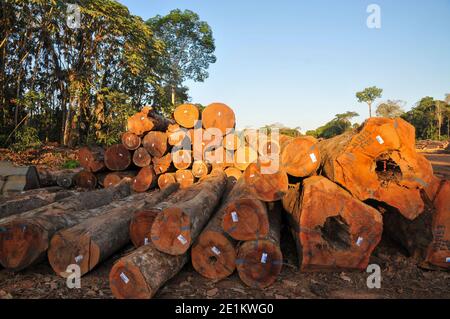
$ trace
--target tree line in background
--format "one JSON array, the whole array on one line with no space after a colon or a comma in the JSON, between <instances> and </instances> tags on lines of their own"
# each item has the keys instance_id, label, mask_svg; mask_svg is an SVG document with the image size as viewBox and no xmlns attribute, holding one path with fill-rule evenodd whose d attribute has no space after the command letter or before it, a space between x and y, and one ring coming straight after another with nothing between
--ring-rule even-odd
<instances>
[{"instance_id":1,"label":"tree line in background","mask_svg":"<svg viewBox=\"0 0 450 319\"><path fill-rule=\"evenodd\" d=\"M163 113L170 113L175 105L189 100L188 89L183 84L186 80L203 81L208 77L207 68L216 61L214 40L211 29L207 23L200 20L198 15L190 11L175 10L164 16L157 16L145 22L139 17L132 15L126 7L113 0L74 0L75 9L65 1L53 0L2 0L0 7L0 146L14 145L19 146L41 141L56 141L68 146L90 143L112 144L118 141L127 117L144 105L151 105ZM77 25L77 11L80 19Z\"/></svg>"},{"instance_id":2,"label":"tree line in background","mask_svg":"<svg viewBox=\"0 0 450 319\"><path fill-rule=\"evenodd\" d=\"M380 117L386 117L390 118L401 117L413 125L416 130L416 138L422 140L428 139L435 140L441 140L450 139L450 94L447 93L444 100L437 100L432 97L424 97L412 107L409 111L405 112L404 109L406 102L399 100L389 100L379 103L376 109L376 115ZM360 127L357 123L352 124L351 120L359 115L357 112L348 112L336 115L335 118L315 130L306 131L306 134L320 138L329 138L343 133L349 130ZM356 93L356 97L359 103L367 103L369 110L369 116L372 117L372 106L375 100L382 97L383 90L374 86Z\"/></svg>"}]
</instances>

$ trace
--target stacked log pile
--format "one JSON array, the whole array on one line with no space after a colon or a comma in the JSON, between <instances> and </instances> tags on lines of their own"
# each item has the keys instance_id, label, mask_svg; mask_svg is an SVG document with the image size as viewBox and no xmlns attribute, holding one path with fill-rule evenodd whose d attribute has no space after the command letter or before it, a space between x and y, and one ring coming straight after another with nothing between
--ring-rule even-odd
<instances>
[{"instance_id":1,"label":"stacked log pile","mask_svg":"<svg viewBox=\"0 0 450 319\"><path fill-rule=\"evenodd\" d=\"M200 275L211 280L223 280L235 272L248 287L263 289L276 281L283 267L282 233L289 232L296 243L300 272L324 271L366 270L372 253L384 235L389 236L406 250L423 267L430 269L449 269L450 183L436 178L428 161L415 150L414 128L402 119L370 118L358 129L321 142L310 136L289 137L273 131L267 136L256 130L237 131L234 111L223 103L213 103L202 110L194 104L184 104L177 107L169 120L147 106L128 119L128 131L123 134L121 143L105 149L97 146L82 147L78 153L82 171L48 174L48 180L55 181L59 175L67 180L59 186L30 191L0 199L0 262L3 267L17 272L47 257L57 275L66 277L68 266L77 264L83 276L131 242L136 249L116 261L109 274L111 291L118 298L151 298L190 261ZM63 188L74 185L90 191L80 192Z\"/></svg>"}]
</instances>

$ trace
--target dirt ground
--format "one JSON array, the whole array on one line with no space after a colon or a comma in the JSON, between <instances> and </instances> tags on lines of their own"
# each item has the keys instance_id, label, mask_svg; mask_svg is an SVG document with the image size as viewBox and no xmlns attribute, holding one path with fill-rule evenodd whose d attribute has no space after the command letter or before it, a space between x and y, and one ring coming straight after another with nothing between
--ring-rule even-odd
<instances>
[{"instance_id":1,"label":"dirt ground","mask_svg":"<svg viewBox=\"0 0 450 319\"><path fill-rule=\"evenodd\" d=\"M230 299L253 298L353 298L368 299L421 298L450 298L450 272L425 270L418 267L414 261L403 254L385 237L372 255L370 263L377 264L381 267L381 289L369 289L366 283L369 272L306 273L298 272L295 245L286 228L283 232L282 247L284 259L283 269L278 279L271 287L261 290L246 287L239 279L236 273L224 280L217 282L208 280L197 274L189 263L181 272L167 283L154 298L221 298ZM80 289L68 289L65 280L54 273L46 261L18 273L12 273L4 269L0 269L0 298L62 298L66 299L77 298L113 298L108 283L108 274L114 262L133 248L128 247L82 278ZM450 154L424 154L432 163L436 174L440 177L450 178Z\"/></svg>"}]
</instances>

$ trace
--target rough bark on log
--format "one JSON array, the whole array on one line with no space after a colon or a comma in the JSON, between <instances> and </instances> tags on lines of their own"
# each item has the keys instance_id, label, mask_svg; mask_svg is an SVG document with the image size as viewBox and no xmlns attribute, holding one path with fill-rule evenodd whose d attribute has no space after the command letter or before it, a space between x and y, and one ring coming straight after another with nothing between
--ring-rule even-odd
<instances>
[{"instance_id":1,"label":"rough bark on log","mask_svg":"<svg viewBox=\"0 0 450 319\"><path fill-rule=\"evenodd\" d=\"M309 136L303 136L291 139L290 139L281 146L280 161L281 166L286 172L288 174L295 177L307 177L313 175L317 170L320 164L321 159L319 150L317 145L318 141L314 138Z\"/></svg>"},{"instance_id":2,"label":"rough bark on log","mask_svg":"<svg viewBox=\"0 0 450 319\"><path fill-rule=\"evenodd\" d=\"M179 183L181 188L186 188L194 184L194 177L191 170L177 170L175 174L175 178L177 183Z\"/></svg>"},{"instance_id":3,"label":"rough bark on log","mask_svg":"<svg viewBox=\"0 0 450 319\"><path fill-rule=\"evenodd\" d=\"M133 133L141 137L144 133L151 131L166 131L168 127L172 122L154 111L151 107L144 107L141 112L137 113L128 119L127 127L129 132Z\"/></svg>"},{"instance_id":4,"label":"rough bark on log","mask_svg":"<svg viewBox=\"0 0 450 319\"><path fill-rule=\"evenodd\" d=\"M59 230L73 226L103 211L95 208L109 204L114 201L130 195L130 181L127 180L116 187L89 192L83 192L55 203L20 214L8 217L0 221L0 262L5 268L16 271L24 269L42 258L46 253L50 239Z\"/></svg>"},{"instance_id":5,"label":"rough bark on log","mask_svg":"<svg viewBox=\"0 0 450 319\"><path fill-rule=\"evenodd\" d=\"M124 246L130 241L129 234L129 224L134 212L147 205L153 206L162 201L179 188L175 184L162 191L157 191L147 194L135 194L124 199L111 204L104 207L105 213L87 220L71 228L65 229L57 233L51 240L48 252L48 256L50 264L55 272L62 277L66 277L71 274L66 272L67 267L72 264L77 264L80 268L81 275L86 274L103 261Z\"/></svg>"},{"instance_id":6,"label":"rough bark on log","mask_svg":"<svg viewBox=\"0 0 450 319\"><path fill-rule=\"evenodd\" d=\"M242 179L238 181L228 197L227 203L224 208L224 214L222 224L222 228L234 239L243 241L250 240L255 240L263 238L267 236L269 229L269 224L267 208L265 203L256 198L244 181Z\"/></svg>"},{"instance_id":7,"label":"rough bark on log","mask_svg":"<svg viewBox=\"0 0 450 319\"><path fill-rule=\"evenodd\" d=\"M152 240L158 250L173 255L182 255L187 251L200 233L202 229L208 221L211 215L218 204L225 189L227 177L222 171L214 171L198 185L202 185L201 186L196 196L190 200L185 202L181 202L171 207L165 209L157 216L155 221L152 226L151 235Z\"/></svg>"},{"instance_id":8,"label":"rough bark on log","mask_svg":"<svg viewBox=\"0 0 450 319\"><path fill-rule=\"evenodd\" d=\"M133 180L132 185L132 189L136 192L145 192L150 189L154 187L157 183L157 178L152 166L148 166L140 169L140 170L136 176Z\"/></svg>"},{"instance_id":9,"label":"rough bark on log","mask_svg":"<svg viewBox=\"0 0 450 319\"><path fill-rule=\"evenodd\" d=\"M243 175L244 180L258 199L268 202L280 200L288 190L289 183L287 173L281 168L271 167L271 164L264 163L260 161L255 162L257 163L253 163L248 166Z\"/></svg>"},{"instance_id":10,"label":"rough bark on log","mask_svg":"<svg viewBox=\"0 0 450 319\"><path fill-rule=\"evenodd\" d=\"M291 188L283 200L283 206L288 213L288 217L293 235L297 245L299 266L302 271L335 271L356 269L363 270L367 268L371 253L380 241L383 229L382 215L375 209L365 204L353 197L346 191L334 183L322 176L314 176L304 180L302 186Z\"/></svg>"},{"instance_id":11,"label":"rough bark on log","mask_svg":"<svg viewBox=\"0 0 450 319\"><path fill-rule=\"evenodd\" d=\"M132 161L137 167L141 167L149 166L152 162L152 157L144 147L140 147L134 152Z\"/></svg>"},{"instance_id":12,"label":"rough bark on log","mask_svg":"<svg viewBox=\"0 0 450 319\"><path fill-rule=\"evenodd\" d=\"M416 153L414 145L414 127L402 119L369 118L359 130L346 133L328 140L322 141L318 144L322 159L322 174L346 189L361 201L372 200L382 202L400 211L402 215L411 220L415 219L424 210L424 203L419 192L431 182L433 174L430 163L420 154Z\"/></svg>"},{"instance_id":13,"label":"rough bark on log","mask_svg":"<svg viewBox=\"0 0 450 319\"><path fill-rule=\"evenodd\" d=\"M58 170L38 169L39 177L40 187L50 187L56 185L65 188L69 188L73 186L74 182L73 180L74 176L82 170L82 168L78 168L74 169Z\"/></svg>"},{"instance_id":14,"label":"rough bark on log","mask_svg":"<svg viewBox=\"0 0 450 319\"><path fill-rule=\"evenodd\" d=\"M154 157L152 160L152 162L155 172L157 175L162 174L167 172L171 166L172 162L172 153L170 152L164 156L160 158Z\"/></svg>"},{"instance_id":15,"label":"rough bark on log","mask_svg":"<svg viewBox=\"0 0 450 319\"><path fill-rule=\"evenodd\" d=\"M200 113L198 107L192 104L182 104L182 105L177 106L173 113L174 118L177 123L181 126L185 128L193 128L196 123L199 119Z\"/></svg>"},{"instance_id":16,"label":"rough bark on log","mask_svg":"<svg viewBox=\"0 0 450 319\"><path fill-rule=\"evenodd\" d=\"M100 171L105 168L104 157L104 149L99 146L92 146L90 147L83 147L78 150L77 157L80 164L83 168L87 170L95 173Z\"/></svg>"},{"instance_id":17,"label":"rough bark on log","mask_svg":"<svg viewBox=\"0 0 450 319\"><path fill-rule=\"evenodd\" d=\"M278 202L269 204L269 221L270 227L268 235L265 239L248 241L244 242L238 246L236 265L239 277L248 286L261 289L269 286L274 283L282 269L283 258L280 246L281 212L281 204Z\"/></svg>"},{"instance_id":18,"label":"rough bark on log","mask_svg":"<svg viewBox=\"0 0 450 319\"><path fill-rule=\"evenodd\" d=\"M165 155L168 149L167 136L168 135L164 132L152 131L145 135L145 136L143 140L143 146L149 153L152 157L161 157Z\"/></svg>"},{"instance_id":19,"label":"rough bark on log","mask_svg":"<svg viewBox=\"0 0 450 319\"><path fill-rule=\"evenodd\" d=\"M122 134L121 140L124 147L131 151L136 150L140 147L141 143L141 137L133 133L130 132L126 132Z\"/></svg>"},{"instance_id":20,"label":"rough bark on log","mask_svg":"<svg viewBox=\"0 0 450 319\"><path fill-rule=\"evenodd\" d=\"M176 173L165 173L158 176L158 187L161 189L163 189L169 185L177 183L176 181L175 174Z\"/></svg>"},{"instance_id":21,"label":"rough bark on log","mask_svg":"<svg viewBox=\"0 0 450 319\"><path fill-rule=\"evenodd\" d=\"M202 124L205 129L212 128L217 128L222 132L222 136L226 135L227 133L235 128L235 115L232 109L226 105L222 103L214 103L209 105L203 110L202 115Z\"/></svg>"},{"instance_id":22,"label":"rough bark on log","mask_svg":"<svg viewBox=\"0 0 450 319\"><path fill-rule=\"evenodd\" d=\"M73 179L76 186L80 188L87 189L93 189L97 186L97 182L98 182L97 178L92 172L88 171L81 171L75 175Z\"/></svg>"},{"instance_id":23,"label":"rough bark on log","mask_svg":"<svg viewBox=\"0 0 450 319\"><path fill-rule=\"evenodd\" d=\"M108 169L112 171L122 171L127 169L130 165L132 161L131 152L125 148L122 144L117 144L107 148L104 155L105 159L105 164Z\"/></svg>"},{"instance_id":24,"label":"rough bark on log","mask_svg":"<svg viewBox=\"0 0 450 319\"><path fill-rule=\"evenodd\" d=\"M21 196L18 198L8 200L0 203L0 220L6 217L23 213L30 210L45 206L63 199L71 196L76 193L73 191L64 190L55 192L48 192L44 189L42 189L41 193L35 192L27 196Z\"/></svg>"},{"instance_id":25,"label":"rough bark on log","mask_svg":"<svg viewBox=\"0 0 450 319\"><path fill-rule=\"evenodd\" d=\"M159 288L178 273L188 261L188 253L182 255L174 256L163 253L157 250L154 245L150 242L147 246L142 246L128 255L120 259L113 267L109 275L110 287L114 296L119 299L150 299L155 295Z\"/></svg>"},{"instance_id":26,"label":"rough bark on log","mask_svg":"<svg viewBox=\"0 0 450 319\"><path fill-rule=\"evenodd\" d=\"M203 161L195 161L192 166L192 175L197 178L201 178L207 175L211 172L212 167L210 163Z\"/></svg>"}]
</instances>

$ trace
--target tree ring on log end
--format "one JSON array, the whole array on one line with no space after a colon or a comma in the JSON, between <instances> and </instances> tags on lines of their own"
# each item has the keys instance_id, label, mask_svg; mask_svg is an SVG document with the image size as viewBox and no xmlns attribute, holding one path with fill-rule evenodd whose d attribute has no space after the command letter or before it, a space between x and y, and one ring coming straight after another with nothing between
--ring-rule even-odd
<instances>
[{"instance_id":1,"label":"tree ring on log end","mask_svg":"<svg viewBox=\"0 0 450 319\"><path fill-rule=\"evenodd\" d=\"M122 260L119 260L113 267L111 271L109 276L110 286L112 292L115 297L119 299L150 299L153 295L152 289L147 285L146 281L139 268L134 265L130 264L124 264Z\"/></svg>"}]
</instances>

